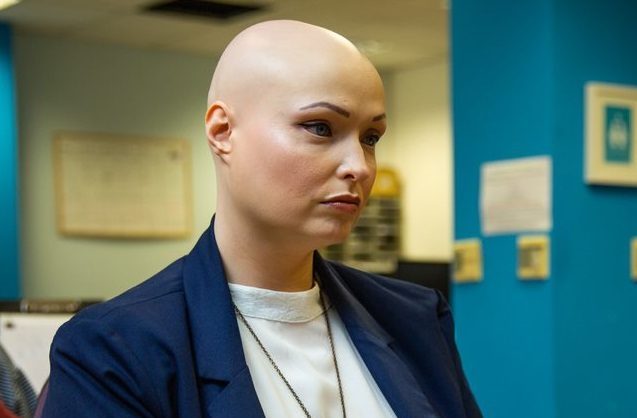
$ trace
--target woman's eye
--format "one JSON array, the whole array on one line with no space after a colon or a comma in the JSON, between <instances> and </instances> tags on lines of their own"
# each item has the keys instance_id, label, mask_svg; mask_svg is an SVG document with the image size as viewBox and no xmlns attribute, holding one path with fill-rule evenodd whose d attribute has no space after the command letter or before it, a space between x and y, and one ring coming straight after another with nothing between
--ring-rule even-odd
<instances>
[{"instance_id":1,"label":"woman's eye","mask_svg":"<svg viewBox=\"0 0 637 418\"><path fill-rule=\"evenodd\" d=\"M380 139L380 135L376 134L369 134L364 137L363 138L361 142L364 144L372 147L376 145Z\"/></svg>"},{"instance_id":2,"label":"woman's eye","mask_svg":"<svg viewBox=\"0 0 637 418\"><path fill-rule=\"evenodd\" d=\"M302 124L302 125L306 130L315 135L323 137L328 137L332 135L331 129L327 123L321 122L310 122Z\"/></svg>"}]
</instances>

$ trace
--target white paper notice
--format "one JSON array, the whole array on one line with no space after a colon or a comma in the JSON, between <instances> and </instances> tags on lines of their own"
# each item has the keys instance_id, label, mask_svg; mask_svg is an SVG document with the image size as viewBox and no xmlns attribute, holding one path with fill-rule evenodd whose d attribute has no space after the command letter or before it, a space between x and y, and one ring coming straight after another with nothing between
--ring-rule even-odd
<instances>
[{"instance_id":1,"label":"white paper notice","mask_svg":"<svg viewBox=\"0 0 637 418\"><path fill-rule=\"evenodd\" d=\"M49 352L51 343L58 328L73 315L66 314L3 313L0 317L0 342L14 364L22 371L33 387L35 391L39 392L48 377L50 369L49 360Z\"/></svg>"},{"instance_id":2,"label":"white paper notice","mask_svg":"<svg viewBox=\"0 0 637 418\"><path fill-rule=\"evenodd\" d=\"M481 194L480 201L482 225L482 231L484 235L504 234L525 231L549 231L552 227L552 204L551 200L552 186L551 180L552 176L551 157L534 157L528 158L502 161L483 164L481 172Z\"/></svg>"}]
</instances>

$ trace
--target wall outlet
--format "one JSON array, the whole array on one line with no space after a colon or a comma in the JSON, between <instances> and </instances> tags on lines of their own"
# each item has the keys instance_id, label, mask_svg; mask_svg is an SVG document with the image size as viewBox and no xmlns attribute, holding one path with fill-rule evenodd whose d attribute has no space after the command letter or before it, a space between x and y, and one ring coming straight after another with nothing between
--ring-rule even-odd
<instances>
[{"instance_id":1,"label":"wall outlet","mask_svg":"<svg viewBox=\"0 0 637 418\"><path fill-rule=\"evenodd\" d=\"M518 277L521 279L539 279L544 280L548 279L550 268L550 248L548 235L529 235L518 237L517 245L518 247Z\"/></svg>"},{"instance_id":2,"label":"wall outlet","mask_svg":"<svg viewBox=\"0 0 637 418\"><path fill-rule=\"evenodd\" d=\"M466 240L456 241L454 245L454 261L453 275L455 283L468 283L481 281L483 277L482 256L482 248L480 239L468 239Z\"/></svg>"}]
</instances>

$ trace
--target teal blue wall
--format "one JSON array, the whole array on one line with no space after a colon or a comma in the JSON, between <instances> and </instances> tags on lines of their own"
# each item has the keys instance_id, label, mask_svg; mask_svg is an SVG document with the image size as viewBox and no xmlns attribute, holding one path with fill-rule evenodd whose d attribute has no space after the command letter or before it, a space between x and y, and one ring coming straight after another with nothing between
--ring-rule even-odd
<instances>
[{"instance_id":1,"label":"teal blue wall","mask_svg":"<svg viewBox=\"0 0 637 418\"><path fill-rule=\"evenodd\" d=\"M457 239L480 237L480 223L478 210L480 165L488 161L550 154L553 117L551 106L551 14L548 0L527 0L512 2L505 0L454 0L451 13L452 29L452 90L454 143L455 233ZM452 294L458 341L469 380L486 418L554 418L553 337L553 282L521 282L516 279L515 237L511 236L483 238L485 282L474 285L454 286Z\"/></svg>"},{"instance_id":2,"label":"teal blue wall","mask_svg":"<svg viewBox=\"0 0 637 418\"><path fill-rule=\"evenodd\" d=\"M19 296L19 268L18 217L17 142L14 80L11 41L11 30L7 25L0 23L0 221L0 298L13 298Z\"/></svg>"},{"instance_id":3,"label":"teal blue wall","mask_svg":"<svg viewBox=\"0 0 637 418\"><path fill-rule=\"evenodd\" d=\"M451 14L455 200L455 238L482 237L484 256L484 283L453 286L453 301L459 342L468 376L486 416L490 418L589 418L625 418L637 416L637 403L634 399L637 370L637 284L629 279L629 240L637 234L637 188L588 186L583 183L584 86L589 80L637 85L637 2L624 0L526 0L515 2L500 0L454 0ZM547 154L553 157L553 193L552 274L548 282L521 283L516 277L515 236L481 237L479 219L479 165L487 161Z\"/></svg>"},{"instance_id":4,"label":"teal blue wall","mask_svg":"<svg viewBox=\"0 0 637 418\"><path fill-rule=\"evenodd\" d=\"M555 27L555 112L556 130L554 137L555 185L560 192L556 195L554 239L555 276L557 409L559 417L578 417L637 418L637 283L630 281L628 255L630 237L637 237L637 188L589 186L582 183L584 119L584 84L591 80L637 86L637 1L617 0L562 0L555 3L555 18L558 23Z\"/></svg>"}]
</instances>

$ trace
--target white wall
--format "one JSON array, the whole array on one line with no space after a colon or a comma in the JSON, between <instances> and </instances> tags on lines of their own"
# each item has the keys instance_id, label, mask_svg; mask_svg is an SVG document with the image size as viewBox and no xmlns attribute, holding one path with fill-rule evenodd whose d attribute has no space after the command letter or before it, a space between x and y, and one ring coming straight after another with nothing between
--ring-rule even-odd
<instances>
[{"instance_id":1,"label":"white wall","mask_svg":"<svg viewBox=\"0 0 637 418\"><path fill-rule=\"evenodd\" d=\"M188 252L200 234L208 226L215 204L215 184L212 162L205 140L203 125L208 84L216 60L212 58L46 38L33 35L18 34L15 38L15 59L17 82L20 148L21 237L23 293L26 297L65 298L110 297L145 279L173 260ZM71 238L61 236L56 232L51 145L55 130L70 130L184 138L191 142L193 157L194 235L186 240L140 240ZM398 167L404 185L403 252L406 258L417 260L449 260L451 252L451 164L448 80L448 67L445 63L384 74L388 95L389 130L378 149L379 164Z\"/></svg>"},{"instance_id":2,"label":"white wall","mask_svg":"<svg viewBox=\"0 0 637 418\"><path fill-rule=\"evenodd\" d=\"M394 72L388 75L386 83L389 90L388 135L384 140L383 148L379 148L379 163L391 166L399 172L403 186L402 257L411 260L435 260L450 261L452 256L453 218L452 146L451 133L449 76L449 65L445 59L438 62Z\"/></svg>"},{"instance_id":3,"label":"white wall","mask_svg":"<svg viewBox=\"0 0 637 418\"><path fill-rule=\"evenodd\" d=\"M23 293L26 297L106 297L111 296L145 279L165 265L189 251L199 234L208 224L214 207L215 187L212 160L205 141L203 123L209 79L216 60L195 56L131 49L121 47L47 39L29 35L16 35L14 47L17 83L20 149L21 238ZM58 235L55 222L51 144L54 131L59 129L185 138L191 142L193 158L194 234L189 240L117 240L71 238Z\"/></svg>"}]
</instances>

